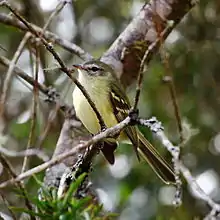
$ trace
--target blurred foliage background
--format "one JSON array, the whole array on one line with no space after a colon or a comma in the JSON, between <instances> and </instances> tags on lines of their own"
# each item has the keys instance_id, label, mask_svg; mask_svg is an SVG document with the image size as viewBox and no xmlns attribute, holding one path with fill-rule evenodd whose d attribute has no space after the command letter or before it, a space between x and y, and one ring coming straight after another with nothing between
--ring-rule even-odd
<instances>
[{"instance_id":1,"label":"blurred foliage background","mask_svg":"<svg viewBox=\"0 0 220 220\"><path fill-rule=\"evenodd\" d=\"M220 164L219 160L220 148L219 118L220 96L220 77L219 73L220 65L220 1L216 0L202 1L188 13L167 39L162 49L168 53L169 71L173 76L185 137L191 137L182 147L182 160L196 178L198 183L205 192L216 201L220 201ZM121 146L117 151L117 158L114 166L108 166L101 155L97 158L92 176L92 180L104 205L104 209L119 212L119 220L172 219L200 219L209 212L209 207L194 194L185 183L183 187L183 205L177 209L172 206L175 191L173 187L164 185L144 162L139 163L130 146ZM145 1L131 0L92 0L80 0L67 5L52 22L48 29L65 39L75 43L93 55L98 58L105 51L137 13L143 5ZM180 139L168 84L162 80L167 73L159 53L151 62L145 75L144 84L139 105L141 116L146 117L156 116L163 124L166 133L172 142L179 145ZM26 149L31 122L32 89L24 82L14 76L10 88L10 94L7 100L7 113L5 133L6 142L4 146L8 149L18 151ZM39 73L39 81L48 85L52 85L65 97L65 101L71 104L73 86L67 76L58 71L49 71L57 66L49 53L45 51L41 54L41 65ZM12 2L26 19L35 24L42 27L58 3L58 0L42 0L38 1L26 0L14 1ZM0 23L0 45L6 49L0 49L0 54L11 60L24 34L15 28ZM41 145L41 149L51 156L57 141L64 117L59 113L53 122L47 138ZM37 123L34 146L47 123L51 109L40 94L37 107ZM33 76L28 47L25 47L17 63L26 73ZM13 206L21 205L23 200L11 187L4 191L4 195ZM57 46L55 48L68 65L83 61ZM169 155L154 138L147 129L141 129L146 135L169 160ZM38 186L33 177L26 182L29 194L36 195ZM21 169L23 158L8 158L18 174ZM0 92L7 69L0 65ZM28 167L32 167L42 162L34 156L28 163ZM1 182L8 177L0 164ZM4 204L0 199L0 210L6 214L9 214ZM135 85L128 88L128 94L133 98ZM0 8L0 13L9 13L5 9ZM36 176L42 179L43 173Z\"/></svg>"}]
</instances>

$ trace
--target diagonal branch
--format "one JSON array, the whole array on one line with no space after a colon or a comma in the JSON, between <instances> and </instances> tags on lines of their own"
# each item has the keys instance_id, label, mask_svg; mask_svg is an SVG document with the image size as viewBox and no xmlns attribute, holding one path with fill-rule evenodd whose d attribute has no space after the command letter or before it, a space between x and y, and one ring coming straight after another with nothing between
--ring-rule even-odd
<instances>
[{"instance_id":1,"label":"diagonal branch","mask_svg":"<svg viewBox=\"0 0 220 220\"><path fill-rule=\"evenodd\" d=\"M22 151L18 151L8 150L7 148L3 147L0 144L0 153L8 157L26 157L35 156L42 160L43 162L44 160L44 162L49 160L49 156L47 156L44 152L37 149L35 149L33 148Z\"/></svg>"},{"instance_id":2,"label":"diagonal branch","mask_svg":"<svg viewBox=\"0 0 220 220\"><path fill-rule=\"evenodd\" d=\"M68 75L68 76L75 84L80 90L87 100L94 112L95 113L100 125L101 129L102 130L106 128L104 121L102 117L94 103L91 99L89 95L85 89L81 84L71 73L72 71L68 69L67 68L64 63L60 57L55 51L53 48L53 46L44 39L31 24L19 15L15 8L13 8L7 1L2 4L4 5L28 28L30 32L40 39L41 41L49 52L52 54L55 59L59 64L60 65L60 69Z\"/></svg>"},{"instance_id":3,"label":"diagonal branch","mask_svg":"<svg viewBox=\"0 0 220 220\"><path fill-rule=\"evenodd\" d=\"M38 89L36 85L36 82L38 82L38 76L40 61L40 52L38 46L39 43L37 41L35 44L35 83L33 89L33 95L32 108L31 123L31 127L29 135L28 142L26 149L27 150L31 147L33 140L34 132L36 125L35 127L36 117L37 105ZM53 19L64 7L67 3L67 1L59 2L56 8L50 16L43 28L43 30L42 32L44 33ZM21 172L23 173L25 170L27 163L27 161L28 157L26 156L25 155ZM56 104L56 108L58 111L58 108ZM28 33L30 34L29 31Z\"/></svg>"},{"instance_id":4,"label":"diagonal branch","mask_svg":"<svg viewBox=\"0 0 220 220\"><path fill-rule=\"evenodd\" d=\"M14 67L18 60L24 48L26 43L28 40L30 36L30 32L26 33L24 37L20 43L11 61L7 72L6 75L3 86L3 90L1 95L0 98L0 120L4 117L5 109L5 103L7 98L9 87L10 89L10 84L13 74Z\"/></svg>"},{"instance_id":5,"label":"diagonal branch","mask_svg":"<svg viewBox=\"0 0 220 220\"><path fill-rule=\"evenodd\" d=\"M114 126L115 127L108 128L104 131L94 136L89 140L79 144L73 147L70 151L60 154L53 158L49 161L44 163L29 170L21 174L15 178L11 179L0 184L0 188L3 188L11 184L13 184L22 180L32 175L40 172L54 165L59 163L65 159L71 156L76 154L83 149L85 149L91 145L100 141L106 138L107 137L113 137L121 131L127 126L129 125L130 121L130 117L127 117L121 122Z\"/></svg>"},{"instance_id":6,"label":"diagonal branch","mask_svg":"<svg viewBox=\"0 0 220 220\"><path fill-rule=\"evenodd\" d=\"M159 18L159 22L162 24L161 35L162 40L164 40L172 30L179 22L183 17L193 6L190 0L181 0L171 1L151 0L149 4L145 4L138 15L134 18L124 31L116 40L108 50L102 57L101 60L106 63L111 65L116 71L117 76L122 79L122 83L127 86L133 82L137 76L139 72L142 74L140 70L141 61L148 63L152 59L152 55L156 53L160 45L160 41L161 39L157 37L158 35L154 26L154 23L152 19L153 16L157 16ZM140 95L136 94L137 98L135 98L137 103ZM59 146L58 144L55 151L59 151ZM140 90L140 86L137 86L137 90ZM68 146L70 151L72 148L72 146ZM146 54L146 59L144 58L144 54ZM142 80L140 78L140 83Z\"/></svg>"},{"instance_id":7,"label":"diagonal branch","mask_svg":"<svg viewBox=\"0 0 220 220\"><path fill-rule=\"evenodd\" d=\"M162 33L166 28L167 30L162 37L163 42L169 34L173 29L180 21L190 10L194 6L196 1L186 0L150 0L150 2L145 4L142 8L138 15L134 18L126 28L119 36L107 51L102 55L102 61L112 65L115 69L123 85L127 86L131 84L137 77L139 72L141 61L148 47L152 45L156 41L158 34L155 25L154 18L157 18L157 21L161 28ZM160 45L160 40L156 44L156 45L147 58L146 62L147 64L151 60L153 55L157 52ZM171 22L173 27L167 28Z\"/></svg>"},{"instance_id":8,"label":"diagonal branch","mask_svg":"<svg viewBox=\"0 0 220 220\"><path fill-rule=\"evenodd\" d=\"M155 134L157 138L169 152L172 156L175 169L176 170L177 170L175 177L176 178L177 190L175 195L175 199L174 203L175 205L179 205L182 203L181 194L182 196L181 189L182 182L180 178L180 173L181 173L187 182L187 183L191 188L191 189L199 195L199 197L209 205L211 209L210 213L206 216L205 220L213 219L217 219L218 216L219 218L220 210L220 204L217 203L213 201L211 197L210 197L203 191L194 178L189 170L183 163L180 158L181 148L180 146L174 146L165 134L161 125L161 122L158 122L156 118L154 117L150 120L138 119L139 123L140 124L149 127L151 131Z\"/></svg>"},{"instance_id":9,"label":"diagonal branch","mask_svg":"<svg viewBox=\"0 0 220 220\"><path fill-rule=\"evenodd\" d=\"M149 60L149 58L153 52L157 47L158 43L160 42L162 37L171 29L172 29L172 26L170 25L168 25L160 35L160 36L157 37L154 42L150 45L149 46L145 52L143 57L141 61L139 70L137 80L136 92L134 100L133 109L136 110L138 104L140 93L142 83L143 79L144 71L144 66L147 60Z\"/></svg>"},{"instance_id":10,"label":"diagonal branch","mask_svg":"<svg viewBox=\"0 0 220 220\"><path fill-rule=\"evenodd\" d=\"M47 96L51 97L50 91L51 89L45 86L45 85L38 82L34 82L36 81L31 77L18 67L15 64L14 69L15 74L27 82L34 87L35 84L36 86L41 92ZM7 68L10 66L10 60L9 60L5 57L4 56L0 56L0 63ZM58 96L60 95L56 94L54 95ZM1 75L3 73L2 71Z\"/></svg>"},{"instance_id":11,"label":"diagonal branch","mask_svg":"<svg viewBox=\"0 0 220 220\"><path fill-rule=\"evenodd\" d=\"M92 56L81 48L75 44L72 43L66 40L61 38L57 35L51 32L47 31L44 32L43 29L33 24L31 24L38 33L42 35L45 39L62 47L71 53L75 54L84 60L88 60L92 59ZM0 23L15 27L23 31L28 32L29 30L23 23L15 19L14 18L13 16L2 13L0 13ZM37 41L35 40L38 40L34 38L33 40Z\"/></svg>"}]
</instances>

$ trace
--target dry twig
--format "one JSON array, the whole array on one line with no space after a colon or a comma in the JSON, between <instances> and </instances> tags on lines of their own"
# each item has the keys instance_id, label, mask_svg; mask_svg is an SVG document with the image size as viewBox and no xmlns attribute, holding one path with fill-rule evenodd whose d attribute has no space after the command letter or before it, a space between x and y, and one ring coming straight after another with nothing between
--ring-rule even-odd
<instances>
[{"instance_id":1,"label":"dry twig","mask_svg":"<svg viewBox=\"0 0 220 220\"><path fill-rule=\"evenodd\" d=\"M2 94L0 98L0 118L1 120L4 116L5 108L5 103L8 93L8 91L10 87L10 83L12 78L13 72L15 65L17 62L23 50L26 43L31 35L29 32L24 36L24 37L20 43L11 61L4 81Z\"/></svg>"},{"instance_id":2,"label":"dry twig","mask_svg":"<svg viewBox=\"0 0 220 220\"><path fill-rule=\"evenodd\" d=\"M9 207L12 207L12 203L11 205L10 203L2 193L0 191L0 195L3 201L3 202L11 215L11 216L13 220L17 220L16 216L12 209ZM0 216L1 218L1 214Z\"/></svg>"},{"instance_id":3,"label":"dry twig","mask_svg":"<svg viewBox=\"0 0 220 220\"><path fill-rule=\"evenodd\" d=\"M163 81L167 83L168 85L169 90L171 98L173 104L175 117L177 122L177 125L180 137L180 142L182 143L184 141L183 132L182 124L181 120L180 111L178 104L176 92L175 86L169 64L168 56L167 56L166 52L161 53L162 58L165 68L166 75L163 80Z\"/></svg>"},{"instance_id":4,"label":"dry twig","mask_svg":"<svg viewBox=\"0 0 220 220\"><path fill-rule=\"evenodd\" d=\"M161 122L157 121L156 117L151 119L147 121L142 119L139 119L139 124L149 127L151 131L155 134L157 138L170 153L172 156L175 168L177 170L182 173L182 174L187 182L187 183L192 189L195 192L199 195L201 199L207 203L211 208L211 209L210 213L206 216L206 220L212 220L216 219L220 212L220 204L215 203L201 188L197 183L195 179L190 172L188 168L184 165L180 159L180 146L174 146L167 137L163 131L163 127L161 126ZM182 183L179 174L175 176L177 185L177 191L175 195L174 205L179 205L182 203L181 196L181 187Z\"/></svg>"},{"instance_id":5,"label":"dry twig","mask_svg":"<svg viewBox=\"0 0 220 220\"><path fill-rule=\"evenodd\" d=\"M33 209L32 205L28 198L27 193L22 182L21 181L17 181L16 184L17 186L20 190L25 201L25 204L30 211L34 210ZM4 157L4 156L0 154L0 160L3 165L3 166L8 172L13 179L17 178L17 176L15 172L14 172L12 167L9 163ZM32 218L30 219L35 220L35 217L33 216L30 217Z\"/></svg>"},{"instance_id":6,"label":"dry twig","mask_svg":"<svg viewBox=\"0 0 220 220\"><path fill-rule=\"evenodd\" d=\"M32 144L33 142L33 137L35 128L36 116L37 106L38 88L37 89L38 76L40 61L40 59L38 45L40 43L36 42L35 47L35 75L35 81L33 89L33 101L32 110L31 123L31 127L29 135L28 142L26 150L28 150ZM67 1L63 1L59 3L58 4L56 8L50 16L43 28L42 34L44 34L44 33L49 25L53 19L63 8L66 5ZM27 155L24 159L22 169L22 174L25 170L25 169L27 162ZM58 111L58 108L57 109Z\"/></svg>"},{"instance_id":7,"label":"dry twig","mask_svg":"<svg viewBox=\"0 0 220 220\"><path fill-rule=\"evenodd\" d=\"M73 149L69 151L59 155L55 157L49 161L44 163L29 170L21 174L15 178L9 180L0 184L0 188L3 188L11 184L13 184L26 178L32 175L40 172L54 165L59 163L63 160L70 156L77 154L77 152L79 152L83 149L85 149L91 145L100 141L107 137L113 137L117 134L123 129L130 123L130 117L128 117L121 122L113 127L109 128L108 128L104 131L96 135L89 140L79 144L72 148Z\"/></svg>"},{"instance_id":8,"label":"dry twig","mask_svg":"<svg viewBox=\"0 0 220 220\"><path fill-rule=\"evenodd\" d=\"M34 133L36 125L37 103L38 91L37 84L38 80L39 64L40 66L39 52L36 44L35 50L36 48L36 53L35 58L36 62L35 63L35 75L33 91L32 111L31 118L31 126L26 149L27 151L30 148L33 143ZM22 167L21 172L22 173L26 170L27 162L28 157L26 156L25 155Z\"/></svg>"},{"instance_id":9,"label":"dry twig","mask_svg":"<svg viewBox=\"0 0 220 220\"><path fill-rule=\"evenodd\" d=\"M31 24L38 33L47 40L60 46L71 53L75 54L81 58L83 60L91 60L93 57L88 53L78 46L66 40L61 38L57 35L51 32L47 31L46 30L44 34L42 28L39 27L33 24ZM11 15L3 14L5 13L0 13L0 22L7 25L13 26L23 31L29 32L29 30L23 23L19 21L14 19ZM37 41L37 39L33 39L36 41Z\"/></svg>"},{"instance_id":10,"label":"dry twig","mask_svg":"<svg viewBox=\"0 0 220 220\"><path fill-rule=\"evenodd\" d=\"M49 158L44 152L37 149L31 148L33 149L29 149L22 151L17 152L19 151L17 151L9 150L1 146L0 147L0 153L3 154L8 157L26 157L35 156L42 160L43 162L44 160L44 162L49 160Z\"/></svg>"},{"instance_id":11,"label":"dry twig","mask_svg":"<svg viewBox=\"0 0 220 220\"><path fill-rule=\"evenodd\" d=\"M60 67L61 70L66 73L69 77L81 91L86 98L91 107L96 115L97 118L99 122L101 128L103 131L106 127L103 119L101 115L85 89L75 77L71 74L72 70L70 70L67 68L62 60L53 48L53 46L44 39L35 29L32 25L19 15L19 13L7 2L2 3L27 27L32 34L39 38L46 48L53 56L58 63L59 63Z\"/></svg>"}]
</instances>

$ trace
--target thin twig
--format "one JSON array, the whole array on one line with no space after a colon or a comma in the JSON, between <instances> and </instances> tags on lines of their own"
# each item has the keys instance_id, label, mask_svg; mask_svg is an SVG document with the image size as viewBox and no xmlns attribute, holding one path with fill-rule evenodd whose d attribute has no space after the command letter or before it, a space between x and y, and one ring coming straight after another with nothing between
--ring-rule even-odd
<instances>
[{"instance_id":1,"label":"thin twig","mask_svg":"<svg viewBox=\"0 0 220 220\"><path fill-rule=\"evenodd\" d=\"M141 87L143 79L144 71L144 65L147 60L148 60L152 53L158 45L158 41L159 43L161 39L158 37L154 42L149 45L147 50L146 50L144 55L141 61L141 62L138 75L136 90L135 98L134 99L133 110L136 110L139 100ZM167 34L170 31L171 27L169 26L167 26L163 31L161 34L161 36L163 36Z\"/></svg>"},{"instance_id":2,"label":"thin twig","mask_svg":"<svg viewBox=\"0 0 220 220\"><path fill-rule=\"evenodd\" d=\"M37 149L41 149L41 147L51 127L52 123L56 117L59 109L60 109L60 104L58 103L56 103L55 108L52 109L49 115L48 120L48 121L44 130L38 140L35 146L36 146ZM70 87L70 84L69 87L65 93L66 94L62 95L61 99L64 99L66 96Z\"/></svg>"},{"instance_id":3,"label":"thin twig","mask_svg":"<svg viewBox=\"0 0 220 220\"><path fill-rule=\"evenodd\" d=\"M7 2L4 3L4 4L20 21L24 23L24 24L30 31L33 34L40 39L48 51L52 54L55 59L59 64L61 68L59 68L69 76L69 77L75 84L80 90L83 94L87 100L94 112L95 113L100 125L102 131L103 130L106 128L106 127L103 119L101 115L85 89L81 84L71 73L72 71L68 69L67 68L64 63L59 56L55 51L53 48L53 46L44 39L34 28L30 23L20 16L14 8Z\"/></svg>"},{"instance_id":4,"label":"thin twig","mask_svg":"<svg viewBox=\"0 0 220 220\"><path fill-rule=\"evenodd\" d=\"M180 168L180 170L184 177L186 179L193 191L198 193L200 199L208 203L207 204L213 209L212 212L214 209L216 213L217 211L219 215L220 211L220 204L215 203L201 188L197 183L195 179L191 174L189 170L185 167L181 161L180 160L178 165Z\"/></svg>"},{"instance_id":5,"label":"thin twig","mask_svg":"<svg viewBox=\"0 0 220 220\"><path fill-rule=\"evenodd\" d=\"M76 154L82 150L83 149L85 149L91 145L111 136L112 137L117 134L123 129L130 124L130 117L127 117L121 122L114 126L115 127L108 128L104 131L94 136L89 140L79 144L74 147L68 152L63 153L58 155L49 161L44 163L29 170L21 174L15 178L8 180L0 184L0 188L3 188L11 184L13 184L26 178L32 175L40 172L54 165L59 163L68 157Z\"/></svg>"},{"instance_id":6,"label":"thin twig","mask_svg":"<svg viewBox=\"0 0 220 220\"><path fill-rule=\"evenodd\" d=\"M1 45L0 44L0 49L6 52L8 52L7 49L6 49Z\"/></svg>"},{"instance_id":7,"label":"thin twig","mask_svg":"<svg viewBox=\"0 0 220 220\"><path fill-rule=\"evenodd\" d=\"M46 87L45 85L38 82L35 82L34 79L27 74L22 70L19 67L15 66L14 69L14 71L16 75L24 80L34 87L34 85L37 86L37 87L39 90L40 91L47 96L50 101L50 102L59 103L60 108L61 107L65 106L60 99L56 98L61 96L54 90L54 89L50 87ZM10 64L10 60L9 60L3 56L0 56L0 62L3 66L8 67ZM2 73L4 73L3 71Z\"/></svg>"},{"instance_id":8,"label":"thin twig","mask_svg":"<svg viewBox=\"0 0 220 220\"><path fill-rule=\"evenodd\" d=\"M10 87L9 85L12 78L13 72L15 65L17 62L23 50L26 43L31 35L29 32L27 33L26 33L19 45L11 61L4 81L2 94L0 98L0 118L4 117L5 106L5 102L8 94L8 91Z\"/></svg>"},{"instance_id":9,"label":"thin twig","mask_svg":"<svg viewBox=\"0 0 220 220\"><path fill-rule=\"evenodd\" d=\"M171 98L173 104L175 117L177 122L177 125L180 137L180 143L183 143L184 139L183 134L182 122L181 121L180 110L178 104L176 92L175 85L173 79L172 74L170 70L168 59L166 55L163 56L163 60L165 67L166 71L166 75L163 80L165 82L169 85L168 86Z\"/></svg>"},{"instance_id":10,"label":"thin twig","mask_svg":"<svg viewBox=\"0 0 220 220\"><path fill-rule=\"evenodd\" d=\"M61 38L57 35L51 32L47 31L43 34L42 33L42 28L39 27L33 24L31 24L39 34L40 34L46 39L49 41L59 45L60 46L71 53L72 53L78 56L83 60L91 60L93 57L88 53L78 46L72 43L67 40ZM14 19L15 18L11 16L3 13L0 13L0 21L1 23L15 27L23 31L29 32L29 30L24 24L19 21ZM36 39L32 39L36 41L38 40Z\"/></svg>"},{"instance_id":11,"label":"thin twig","mask_svg":"<svg viewBox=\"0 0 220 220\"><path fill-rule=\"evenodd\" d=\"M42 33L40 34L44 35L45 32L48 27L52 21L55 16L59 14L64 7L68 2L69 1L60 1L53 12L52 12L44 26L42 30Z\"/></svg>"},{"instance_id":12,"label":"thin twig","mask_svg":"<svg viewBox=\"0 0 220 220\"><path fill-rule=\"evenodd\" d=\"M0 147L0 153L3 154L8 157L26 157L35 156L42 160L43 162L44 160L44 162L49 160L49 158L43 151L36 149L32 148L27 150L16 152L18 151L8 150L8 149L1 146Z\"/></svg>"},{"instance_id":13,"label":"thin twig","mask_svg":"<svg viewBox=\"0 0 220 220\"><path fill-rule=\"evenodd\" d=\"M39 149L41 149L42 145L44 141L47 136L52 124L52 123L55 119L57 115L59 108L60 110L60 105L57 103L55 107L55 108L52 109L50 113L48 119L48 123L47 121L46 126L39 138L36 144L36 148Z\"/></svg>"},{"instance_id":14,"label":"thin twig","mask_svg":"<svg viewBox=\"0 0 220 220\"><path fill-rule=\"evenodd\" d=\"M60 106L57 102L56 105L54 109L50 112L49 117L48 123L46 124L46 128L45 128L36 145L36 148L39 149L41 148L43 142L47 136L48 133L50 129L52 123L56 117L57 115L58 110L60 109ZM70 2L66 1L60 1L53 12L51 14L44 26L42 31L42 35L44 34L47 28L52 21L55 16L59 14L66 4Z\"/></svg>"},{"instance_id":15,"label":"thin twig","mask_svg":"<svg viewBox=\"0 0 220 220\"><path fill-rule=\"evenodd\" d=\"M31 203L28 198L27 193L22 182L20 180L16 182L17 187L19 188L24 198L25 202L25 203L27 207L30 211L33 211L33 207L32 207ZM16 173L14 172L12 167L9 163L5 158L4 156L0 154L0 160L4 168L6 169L13 179L16 179L17 177ZM30 219L35 220L35 217L33 216L30 217L32 218Z\"/></svg>"},{"instance_id":16,"label":"thin twig","mask_svg":"<svg viewBox=\"0 0 220 220\"><path fill-rule=\"evenodd\" d=\"M164 63L166 73L169 74L171 81L169 83L169 89L171 96L174 108L174 110L177 122L180 135L180 139L181 143L183 141L182 130L182 125L181 120L180 113L177 100L175 86L172 80L172 75L168 61L168 58L166 54L165 50L163 50L163 38L162 31L163 29L160 22L159 23L158 18L156 15L153 19L154 21L158 40L159 38L159 43L160 47L159 51L161 55L163 63ZM180 206L182 203L182 182L180 176L180 169L178 165L177 166L179 159L180 161L180 151L179 147L175 147L174 150L172 151L173 150L169 150L173 157L174 171L175 175L176 187L176 191L174 203L176 206ZM169 22L171 23L167 23L167 27L169 28L173 28L174 24L173 22ZM172 154L173 151L176 150L175 155L174 153ZM156 4L154 8L155 10L156 8Z\"/></svg>"},{"instance_id":17,"label":"thin twig","mask_svg":"<svg viewBox=\"0 0 220 220\"><path fill-rule=\"evenodd\" d=\"M40 61L38 45L35 45L35 70L34 77L35 75L34 79L33 96L32 107L31 122L31 126L26 149L27 151L33 144L34 133L36 125L36 119L37 105L38 89L37 85L38 81L38 77ZM21 171L22 174L26 169L28 157L26 156L25 155Z\"/></svg>"},{"instance_id":18,"label":"thin twig","mask_svg":"<svg viewBox=\"0 0 220 220\"><path fill-rule=\"evenodd\" d=\"M184 141L182 124L181 120L180 111L178 104L177 98L175 85L174 83L172 74L171 69L169 63L168 55L163 46L163 35L161 34L163 29L161 26L161 24L158 20L158 17L155 16L154 21L157 34L157 37L160 39L159 44L160 42L160 47L159 51L165 68L165 73L164 82L168 83L168 86L172 101L173 104L175 117L177 121L177 124L180 136L180 142L182 143ZM167 26L171 28L173 28L174 24L173 22L169 22L171 23L167 23ZM156 4L154 8L155 10L156 8Z\"/></svg>"},{"instance_id":19,"label":"thin twig","mask_svg":"<svg viewBox=\"0 0 220 220\"><path fill-rule=\"evenodd\" d=\"M11 205L10 203L2 193L0 191L0 195L3 201L3 202L11 215L12 219L17 220L16 216L13 211L10 207L12 207L12 203Z\"/></svg>"},{"instance_id":20,"label":"thin twig","mask_svg":"<svg viewBox=\"0 0 220 220\"><path fill-rule=\"evenodd\" d=\"M157 138L170 153L172 155L174 164L174 168L178 171L177 175L175 176L176 180L177 190L175 195L175 199L174 204L179 206L182 202L181 195L181 188L182 182L180 178L180 174L181 172L188 184L194 192L195 192L199 195L201 199L207 203L211 208L210 212L207 216L206 220L215 219L219 215L220 211L220 204L215 203L201 188L197 183L195 179L190 172L185 166L180 159L180 146L174 146L167 137L164 132L160 122L154 117L153 118L149 120L139 119L136 121L140 124L149 127L152 132L154 132L154 133Z\"/></svg>"},{"instance_id":21,"label":"thin twig","mask_svg":"<svg viewBox=\"0 0 220 220\"><path fill-rule=\"evenodd\" d=\"M151 46L149 46L144 55L141 61L140 67L138 75L136 90L135 98L134 99L133 110L137 110L137 106L139 101L140 94L143 78L144 72L143 74L144 70L144 67L145 61L147 58L147 57L154 47L154 45L153 43L151 48Z\"/></svg>"},{"instance_id":22,"label":"thin twig","mask_svg":"<svg viewBox=\"0 0 220 220\"><path fill-rule=\"evenodd\" d=\"M143 75L145 61L149 53L148 54L149 50L150 47L148 47L148 51L147 49L141 61L140 67L138 75L136 90L136 92L134 100L133 109L134 111L137 110L137 106L139 101L140 94L143 78L144 73Z\"/></svg>"},{"instance_id":23,"label":"thin twig","mask_svg":"<svg viewBox=\"0 0 220 220\"><path fill-rule=\"evenodd\" d=\"M20 80L22 79L27 82L34 87L34 85L36 85L40 92L47 96L47 101L51 103L56 104L60 111L61 109L64 113L69 110L69 106L63 102L60 98L60 95L54 88L50 87L46 87L45 85L38 82L35 82L33 78L29 76L22 70L19 67L15 66L14 71ZM3 56L0 56L0 62L3 66L8 67L10 64L10 60L9 60ZM26 83L25 85L27 86ZM2 73L4 73L3 71Z\"/></svg>"},{"instance_id":24,"label":"thin twig","mask_svg":"<svg viewBox=\"0 0 220 220\"><path fill-rule=\"evenodd\" d=\"M16 74L17 75L27 82L33 86L35 85L34 79L27 74L17 66L14 66L14 71ZM36 84L39 90L46 95L48 95L49 90L50 89L43 84L40 84L38 81ZM5 57L4 56L0 56L0 63L6 67L8 67L10 64L10 60L9 60ZM1 75L3 73L2 71Z\"/></svg>"}]
</instances>

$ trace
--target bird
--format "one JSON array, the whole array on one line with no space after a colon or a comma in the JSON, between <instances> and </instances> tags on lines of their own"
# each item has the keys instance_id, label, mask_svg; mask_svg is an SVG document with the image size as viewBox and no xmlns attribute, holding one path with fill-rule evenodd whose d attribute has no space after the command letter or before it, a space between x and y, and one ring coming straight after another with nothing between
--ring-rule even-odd
<instances>
[{"instance_id":1,"label":"bird","mask_svg":"<svg viewBox=\"0 0 220 220\"><path fill-rule=\"evenodd\" d=\"M99 60L91 60L81 64L75 64L72 66L78 70L78 80L84 88L96 107L102 117L107 128L114 126L126 118L129 114L131 107L129 100L122 85L118 79L114 70L111 66ZM162 158L158 152L139 130L136 126L128 126L117 136L113 138L106 138L103 143L102 152L105 157L110 164L114 164L115 160L114 153L117 147L118 143L125 143L132 144L139 159L139 154L143 157L162 181L163 181L167 184L175 184L175 175L172 167ZM73 105L77 116L89 132L94 136L102 130L96 115L85 96L79 88L76 85L73 91Z\"/></svg>"}]
</instances>

